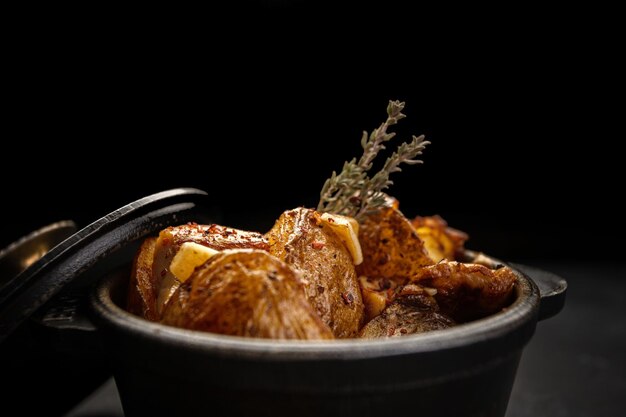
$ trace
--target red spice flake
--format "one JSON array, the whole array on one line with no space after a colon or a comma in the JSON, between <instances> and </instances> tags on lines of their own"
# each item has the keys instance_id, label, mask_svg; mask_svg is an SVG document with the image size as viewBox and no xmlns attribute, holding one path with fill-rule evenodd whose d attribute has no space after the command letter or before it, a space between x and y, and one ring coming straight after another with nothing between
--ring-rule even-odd
<instances>
[{"instance_id":1,"label":"red spice flake","mask_svg":"<svg viewBox=\"0 0 626 417\"><path fill-rule=\"evenodd\" d=\"M347 292L341 294L344 301L347 305L352 305L352 304L354 301L354 297L351 293Z\"/></svg>"},{"instance_id":2,"label":"red spice flake","mask_svg":"<svg viewBox=\"0 0 626 417\"><path fill-rule=\"evenodd\" d=\"M407 329L403 328L400 330L401 335L402 334L407 334Z\"/></svg>"},{"instance_id":3,"label":"red spice flake","mask_svg":"<svg viewBox=\"0 0 626 417\"><path fill-rule=\"evenodd\" d=\"M312 248L318 250L323 249L325 245L325 243L316 241L311 244Z\"/></svg>"},{"instance_id":4,"label":"red spice flake","mask_svg":"<svg viewBox=\"0 0 626 417\"><path fill-rule=\"evenodd\" d=\"M326 219L329 223L335 223L335 220L333 218L329 217Z\"/></svg>"},{"instance_id":5,"label":"red spice flake","mask_svg":"<svg viewBox=\"0 0 626 417\"><path fill-rule=\"evenodd\" d=\"M168 270L164 269L160 272L161 277L164 277L166 275L167 271Z\"/></svg>"}]
</instances>

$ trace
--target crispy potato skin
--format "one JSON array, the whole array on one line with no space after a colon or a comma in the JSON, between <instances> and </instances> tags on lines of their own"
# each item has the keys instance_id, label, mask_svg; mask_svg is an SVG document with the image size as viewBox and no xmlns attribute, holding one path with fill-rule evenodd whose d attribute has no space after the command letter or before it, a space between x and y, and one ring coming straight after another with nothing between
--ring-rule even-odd
<instances>
[{"instance_id":1,"label":"crispy potato skin","mask_svg":"<svg viewBox=\"0 0 626 417\"><path fill-rule=\"evenodd\" d=\"M373 278L388 279L403 283L410 277L414 275L424 266L432 265L434 263L427 254L423 244L409 220L405 218L403 214L393 207L386 207L370 215L360 224L359 237L364 259L363 263L357 266L358 274Z\"/></svg>"},{"instance_id":2,"label":"crispy potato skin","mask_svg":"<svg viewBox=\"0 0 626 417\"><path fill-rule=\"evenodd\" d=\"M454 321L439 312L438 303L423 288L415 284L408 284L399 291L395 300L384 309L382 313L374 318L364 326L360 334L360 338L378 338L395 337L448 328L454 325Z\"/></svg>"},{"instance_id":3,"label":"crispy potato skin","mask_svg":"<svg viewBox=\"0 0 626 417\"><path fill-rule=\"evenodd\" d=\"M127 302L127 310L132 313L152 321L158 320L156 305L156 297L157 299L156 286L153 278L152 269L157 238L151 237L144 240L135 257L133 263L129 287Z\"/></svg>"},{"instance_id":4,"label":"crispy potato skin","mask_svg":"<svg viewBox=\"0 0 626 417\"><path fill-rule=\"evenodd\" d=\"M342 241L329 227L320 221L319 213L310 209L298 208L283 213L274 226L266 235L270 246L270 253L288 264L300 272L304 279L305 291L309 301L322 319L332 330L336 338L356 337L363 322L364 314L364 306L352 258Z\"/></svg>"},{"instance_id":5,"label":"crispy potato skin","mask_svg":"<svg viewBox=\"0 0 626 417\"><path fill-rule=\"evenodd\" d=\"M263 250L267 251L269 247L267 240L260 233L243 231L218 225L200 225L193 223L174 227L169 227L160 232L155 248L153 269L152 273L158 296L156 304L158 318L162 314L164 307L180 284L170 271L169 267L173 258L183 243L192 242L217 250L245 248Z\"/></svg>"},{"instance_id":6,"label":"crispy potato skin","mask_svg":"<svg viewBox=\"0 0 626 417\"><path fill-rule=\"evenodd\" d=\"M467 235L450 227L438 216L416 218L409 222L397 208L397 201L391 201L388 206L369 216L360 224L359 236L364 262L355 268L353 258L342 240L314 209L299 208L284 212L266 235L215 225L188 224L164 229L157 237L144 240L134 260L127 301L128 310L147 319L185 328L231 335L278 339L312 339L393 337L445 328L498 312L510 302L517 276L509 267L493 269L478 263L468 264L454 261L462 252ZM220 251L201 266L182 285L169 270L172 260L184 242L193 242Z\"/></svg>"},{"instance_id":7,"label":"crispy potato skin","mask_svg":"<svg viewBox=\"0 0 626 417\"><path fill-rule=\"evenodd\" d=\"M451 261L456 260L463 251L464 244L468 238L467 234L456 229L448 227L447 222L439 216L434 216L424 217L416 216L411 222L420 238L424 242L424 246L429 256L435 263L445 259Z\"/></svg>"},{"instance_id":8,"label":"crispy potato skin","mask_svg":"<svg viewBox=\"0 0 626 417\"><path fill-rule=\"evenodd\" d=\"M185 328L229 335L276 339L332 339L333 335L330 329L319 317L307 300L302 282L298 274L283 262L265 252L256 250L231 250L216 255L196 270L190 278L180 286L165 310L162 323Z\"/></svg>"},{"instance_id":9,"label":"crispy potato skin","mask_svg":"<svg viewBox=\"0 0 626 417\"><path fill-rule=\"evenodd\" d=\"M474 264L467 264L456 262L443 262L420 269L412 278L412 282L436 289L437 293L434 297L437 301L442 312L457 321L462 322L480 318L498 312L509 304L516 278L515 274L509 267L502 267L496 270L490 269L482 265Z\"/></svg>"}]
</instances>

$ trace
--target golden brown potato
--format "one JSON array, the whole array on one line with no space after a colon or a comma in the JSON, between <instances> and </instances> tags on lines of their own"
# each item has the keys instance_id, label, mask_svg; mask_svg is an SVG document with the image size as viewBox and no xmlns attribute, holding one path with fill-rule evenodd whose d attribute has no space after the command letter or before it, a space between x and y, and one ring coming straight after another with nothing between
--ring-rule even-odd
<instances>
[{"instance_id":1,"label":"golden brown potato","mask_svg":"<svg viewBox=\"0 0 626 417\"><path fill-rule=\"evenodd\" d=\"M180 284L171 272L170 267L172 260L182 244L186 242L193 242L217 250L245 248L264 250L269 250L268 242L260 233L243 231L218 225L200 225L193 223L174 227L169 227L160 232L155 248L153 270L153 278L158 296L156 304L158 318L162 314L164 307Z\"/></svg>"},{"instance_id":2,"label":"golden brown potato","mask_svg":"<svg viewBox=\"0 0 626 417\"><path fill-rule=\"evenodd\" d=\"M423 242L426 250L429 256L435 263L445 259L452 261L457 260L458 254L462 252L464 243L468 240L468 235L461 231L448 227L447 223L440 216L423 217L417 216L411 222L420 238Z\"/></svg>"},{"instance_id":3,"label":"golden brown potato","mask_svg":"<svg viewBox=\"0 0 626 417\"><path fill-rule=\"evenodd\" d=\"M374 279L369 277L361 276L360 275L359 280L365 308L365 322L367 323L375 317L381 314L384 309L392 302L396 295L396 291L399 285L394 281L383 279Z\"/></svg>"},{"instance_id":4,"label":"golden brown potato","mask_svg":"<svg viewBox=\"0 0 626 417\"><path fill-rule=\"evenodd\" d=\"M465 264L457 262L441 262L437 264L422 268L412 278L413 282L426 287L430 287L437 290L435 297L443 313L460 322L476 319L495 313L509 304L516 278L515 274L509 267L502 267L496 270L490 269L482 265L474 264Z\"/></svg>"},{"instance_id":5,"label":"golden brown potato","mask_svg":"<svg viewBox=\"0 0 626 417\"><path fill-rule=\"evenodd\" d=\"M398 292L397 297L382 313L365 325L360 334L362 338L394 337L448 328L456 324L451 319L440 313L437 303L427 290L415 284L407 284Z\"/></svg>"},{"instance_id":6,"label":"golden brown potato","mask_svg":"<svg viewBox=\"0 0 626 417\"><path fill-rule=\"evenodd\" d=\"M373 278L383 278L403 283L417 272L421 267L433 264L426 251L422 242L408 219L399 211L392 207L386 207L367 217L360 225L359 237L364 259L363 263L357 266L358 274Z\"/></svg>"},{"instance_id":7,"label":"golden brown potato","mask_svg":"<svg viewBox=\"0 0 626 417\"><path fill-rule=\"evenodd\" d=\"M127 310L132 313L153 321L158 319L156 308L156 288L152 273L152 268L156 243L157 238L151 237L144 240L135 257L133 263L129 285L127 304Z\"/></svg>"},{"instance_id":8,"label":"golden brown potato","mask_svg":"<svg viewBox=\"0 0 626 417\"><path fill-rule=\"evenodd\" d=\"M300 276L286 264L265 252L256 250L228 250L214 256L202 266L196 269L193 275L180 286L165 309L162 322L166 324L191 329L230 335L277 339L332 339L333 335L330 329L319 317L308 302Z\"/></svg>"},{"instance_id":9,"label":"golden brown potato","mask_svg":"<svg viewBox=\"0 0 626 417\"><path fill-rule=\"evenodd\" d=\"M270 246L270 253L299 271L304 278L305 291L309 301L322 319L332 330L335 337L341 338L356 337L362 324L364 316L364 307L352 257L342 241L320 217L319 213L310 209L299 208L283 213L274 226L266 235Z\"/></svg>"}]
</instances>

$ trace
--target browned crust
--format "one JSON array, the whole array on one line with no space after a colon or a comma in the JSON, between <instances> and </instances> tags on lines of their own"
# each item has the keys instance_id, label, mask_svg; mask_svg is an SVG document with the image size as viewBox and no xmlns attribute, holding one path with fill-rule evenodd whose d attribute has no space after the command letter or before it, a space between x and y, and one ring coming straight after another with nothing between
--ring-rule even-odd
<instances>
[{"instance_id":1,"label":"browned crust","mask_svg":"<svg viewBox=\"0 0 626 417\"><path fill-rule=\"evenodd\" d=\"M502 267L496 270L490 269L482 265L474 264L467 264L456 262L442 262L419 270L411 280L425 287L431 287L437 290L435 297L442 311L457 321L468 321L489 315L501 310L509 304L516 277L514 272L509 267Z\"/></svg>"},{"instance_id":2,"label":"browned crust","mask_svg":"<svg viewBox=\"0 0 626 417\"><path fill-rule=\"evenodd\" d=\"M164 312L163 323L180 327L229 335L276 339L333 339L333 334L308 303L300 277L289 266L265 252L254 250L236 250L218 254L196 270L192 276L178 289Z\"/></svg>"},{"instance_id":3,"label":"browned crust","mask_svg":"<svg viewBox=\"0 0 626 417\"><path fill-rule=\"evenodd\" d=\"M161 231L157 240L152 274L155 283L157 296L156 307L158 317L162 313L165 306L176 289L179 283L169 269L173 258L183 243L192 242L217 250L236 249L242 248L255 249L267 251L269 247L268 242L261 233L244 231L214 224L208 225L201 225L194 223L189 223L184 225L169 227Z\"/></svg>"},{"instance_id":4,"label":"browned crust","mask_svg":"<svg viewBox=\"0 0 626 417\"><path fill-rule=\"evenodd\" d=\"M218 250L245 248L263 250L267 251L269 248L268 242L263 235L257 232L249 232L215 224L207 225L202 225L194 223L190 223L180 226L171 226L161 231L158 238L164 243L174 247L179 246L186 242L193 242Z\"/></svg>"},{"instance_id":5,"label":"browned crust","mask_svg":"<svg viewBox=\"0 0 626 417\"><path fill-rule=\"evenodd\" d=\"M299 271L304 279L305 291L309 301L322 319L332 330L336 338L356 337L364 320L364 307L352 257L342 241L327 225L320 221L319 213L310 209L298 208L283 213L267 236L270 246L270 253Z\"/></svg>"},{"instance_id":6,"label":"browned crust","mask_svg":"<svg viewBox=\"0 0 626 417\"><path fill-rule=\"evenodd\" d=\"M127 310L132 313L153 321L158 320L156 308L156 287L152 273L152 267L157 238L149 237L142 244L136 254L133 263L129 287L127 302Z\"/></svg>"},{"instance_id":7,"label":"browned crust","mask_svg":"<svg viewBox=\"0 0 626 417\"><path fill-rule=\"evenodd\" d=\"M414 228L401 212L391 206L380 210L367 217L360 226L359 237L364 259L363 263L357 267L358 274L374 278L387 279L404 282L419 271L423 266L432 265L433 261L428 256L421 241Z\"/></svg>"}]
</instances>

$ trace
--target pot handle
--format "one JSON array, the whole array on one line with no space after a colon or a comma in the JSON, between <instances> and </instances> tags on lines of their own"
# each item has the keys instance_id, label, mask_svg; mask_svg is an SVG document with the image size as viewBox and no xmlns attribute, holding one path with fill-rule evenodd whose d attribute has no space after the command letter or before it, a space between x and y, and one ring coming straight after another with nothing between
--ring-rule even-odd
<instances>
[{"instance_id":1,"label":"pot handle","mask_svg":"<svg viewBox=\"0 0 626 417\"><path fill-rule=\"evenodd\" d=\"M95 325L91 319L89 312L88 299L88 294L90 287L86 287L69 291L63 291L36 312L29 320L30 330L38 342L51 351L67 354L94 355L102 353L102 348L100 336Z\"/></svg>"},{"instance_id":2,"label":"pot handle","mask_svg":"<svg viewBox=\"0 0 626 417\"><path fill-rule=\"evenodd\" d=\"M16 328L56 295L69 287L78 285L86 272L94 272L104 259L109 263L113 255L118 254L134 242L168 226L193 220L215 219L209 204L207 194L202 190L181 188L166 191L148 196L127 205L113 212L84 228L53 248L40 259L20 274L10 279L4 286L0 287L0 344L7 339Z\"/></svg>"},{"instance_id":3,"label":"pot handle","mask_svg":"<svg viewBox=\"0 0 626 417\"><path fill-rule=\"evenodd\" d=\"M567 281L559 276L555 274L536 268L525 265L515 264L511 264L511 266L525 274L537 284L540 292L540 298L539 321L547 319L554 316L560 312L564 307L567 289Z\"/></svg>"}]
</instances>

